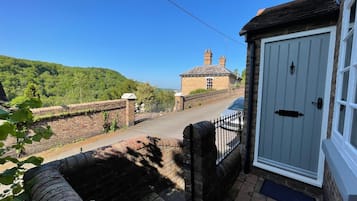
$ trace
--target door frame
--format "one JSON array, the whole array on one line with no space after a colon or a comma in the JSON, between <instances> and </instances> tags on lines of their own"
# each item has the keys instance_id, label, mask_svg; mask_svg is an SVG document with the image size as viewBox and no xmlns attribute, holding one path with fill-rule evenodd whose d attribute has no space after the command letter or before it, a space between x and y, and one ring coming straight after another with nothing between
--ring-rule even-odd
<instances>
[{"instance_id":1,"label":"door frame","mask_svg":"<svg viewBox=\"0 0 357 201\"><path fill-rule=\"evenodd\" d=\"M333 69L335 47L336 33L336 25L327 27L305 31L289 34L266 38L261 38L260 55L260 65L259 76L257 108L256 123L256 131L254 155L253 166L257 167L294 179L314 186L321 187L323 182L324 166L324 162L325 158L323 152L321 148L322 140L327 138L327 132L330 101L331 84ZM264 68L264 64L265 44L271 42L277 42L277 41L293 39L302 37L311 36L325 33L330 33L328 56L324 94L324 101L322 113L321 135L320 140L320 146L318 166L317 179L313 179L309 177L304 176L285 170L262 163L258 161L258 153L260 132L262 97Z\"/></svg>"}]
</instances>

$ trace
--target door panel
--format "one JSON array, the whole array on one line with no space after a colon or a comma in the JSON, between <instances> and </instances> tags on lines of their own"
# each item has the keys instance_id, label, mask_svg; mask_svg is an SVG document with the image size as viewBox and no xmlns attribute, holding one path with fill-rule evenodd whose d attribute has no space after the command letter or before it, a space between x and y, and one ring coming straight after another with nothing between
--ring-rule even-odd
<instances>
[{"instance_id":1,"label":"door panel","mask_svg":"<svg viewBox=\"0 0 357 201\"><path fill-rule=\"evenodd\" d=\"M317 177L321 132L322 110L317 108L312 102L316 102L319 97L324 98L324 93L327 64L327 59L330 34L326 33L317 35L273 42L265 43L264 50L264 69L262 91L260 130L259 138L258 161L282 169L313 178ZM304 115L297 117L282 116L274 112L282 110L296 111Z\"/></svg>"}]
</instances>

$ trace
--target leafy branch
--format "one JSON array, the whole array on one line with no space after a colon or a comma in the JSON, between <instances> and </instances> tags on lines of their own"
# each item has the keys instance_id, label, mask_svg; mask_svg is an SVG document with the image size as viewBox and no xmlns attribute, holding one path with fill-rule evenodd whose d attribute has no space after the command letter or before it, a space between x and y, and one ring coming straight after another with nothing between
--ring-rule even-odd
<instances>
[{"instance_id":1,"label":"leafy branch","mask_svg":"<svg viewBox=\"0 0 357 201\"><path fill-rule=\"evenodd\" d=\"M43 158L35 156L32 156L25 159L17 159L26 154L25 149L25 145L30 144L34 142L38 142L42 139L49 139L53 133L50 127L39 127L30 132L30 129L33 124L33 115L30 108L41 107L41 102L39 98L28 98L19 103L17 103L14 108L9 109L5 109L0 114L0 165L7 163L12 163L13 167L6 170L0 174L0 186L5 186L6 189L0 195L1 201L14 200L27 200L27 196L24 191L22 176L23 176L26 170L25 165L30 164L38 166L43 162ZM13 144L9 144L9 138L15 138L16 142ZM18 158L11 155L14 150Z\"/></svg>"}]
</instances>

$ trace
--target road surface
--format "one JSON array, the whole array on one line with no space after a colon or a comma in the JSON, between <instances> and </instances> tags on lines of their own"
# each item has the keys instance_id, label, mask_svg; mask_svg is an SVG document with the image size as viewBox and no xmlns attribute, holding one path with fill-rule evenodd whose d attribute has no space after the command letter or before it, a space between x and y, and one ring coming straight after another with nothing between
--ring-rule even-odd
<instances>
[{"instance_id":1,"label":"road surface","mask_svg":"<svg viewBox=\"0 0 357 201\"><path fill-rule=\"evenodd\" d=\"M38 154L34 154L44 158L46 163L47 162L60 159L76 154L94 149L112 144L116 142L130 138L141 136L169 137L173 138L182 139L182 132L187 125L201 121L216 119L224 109L228 107L235 98L236 97L230 97L230 98L206 105L179 112L174 112L163 115L157 118L146 120L134 126L122 129L112 133L99 135L82 141L56 148Z\"/></svg>"}]
</instances>

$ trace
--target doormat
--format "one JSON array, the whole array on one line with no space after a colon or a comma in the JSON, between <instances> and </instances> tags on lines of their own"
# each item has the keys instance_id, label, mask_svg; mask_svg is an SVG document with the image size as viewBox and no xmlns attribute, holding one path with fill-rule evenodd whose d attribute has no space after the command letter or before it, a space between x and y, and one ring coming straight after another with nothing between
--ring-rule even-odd
<instances>
[{"instance_id":1,"label":"doormat","mask_svg":"<svg viewBox=\"0 0 357 201\"><path fill-rule=\"evenodd\" d=\"M278 201L315 201L315 199L300 192L294 190L285 186L281 185L269 180L264 180L264 182L260 190L260 193L272 198Z\"/></svg>"}]
</instances>

